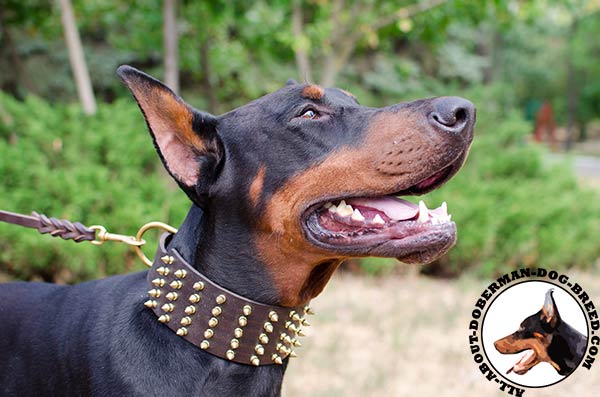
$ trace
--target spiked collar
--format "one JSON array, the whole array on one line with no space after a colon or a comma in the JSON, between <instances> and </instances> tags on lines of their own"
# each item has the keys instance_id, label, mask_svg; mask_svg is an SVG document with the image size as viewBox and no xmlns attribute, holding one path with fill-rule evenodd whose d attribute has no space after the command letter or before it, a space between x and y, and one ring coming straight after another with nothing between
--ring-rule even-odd
<instances>
[{"instance_id":1,"label":"spiked collar","mask_svg":"<svg viewBox=\"0 0 600 397\"><path fill-rule=\"evenodd\" d=\"M159 321L168 327L178 335L199 348L218 357L243 364L259 366L263 365L282 364L285 357L296 357L293 348L302 345L296 338L304 335L300 327L310 325L304 316L312 313L308 307L286 307L267 305L247 299L216 284L193 268L175 249L166 249L166 243L171 235L165 232L161 238L155 259L147 277L150 288L147 294L151 297L143 304L154 311Z\"/></svg>"}]
</instances>

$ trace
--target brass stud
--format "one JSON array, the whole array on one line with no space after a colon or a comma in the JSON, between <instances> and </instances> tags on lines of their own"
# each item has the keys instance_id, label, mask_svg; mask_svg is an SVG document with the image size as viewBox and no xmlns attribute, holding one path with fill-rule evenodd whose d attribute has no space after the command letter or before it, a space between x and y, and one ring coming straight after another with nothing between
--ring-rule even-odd
<instances>
[{"instance_id":1,"label":"brass stud","mask_svg":"<svg viewBox=\"0 0 600 397\"><path fill-rule=\"evenodd\" d=\"M307 320L305 319L307 318L302 318L301 321L300 321L303 326L311 326L311 323Z\"/></svg>"},{"instance_id":2,"label":"brass stud","mask_svg":"<svg viewBox=\"0 0 600 397\"><path fill-rule=\"evenodd\" d=\"M240 328L236 328L234 331L234 336L237 338L241 338L243 335L243 330Z\"/></svg>"},{"instance_id":3,"label":"brass stud","mask_svg":"<svg viewBox=\"0 0 600 397\"><path fill-rule=\"evenodd\" d=\"M269 338L265 333L261 333L258 338L260 342L264 344L268 344L269 342Z\"/></svg>"},{"instance_id":4,"label":"brass stud","mask_svg":"<svg viewBox=\"0 0 600 397\"><path fill-rule=\"evenodd\" d=\"M158 289L152 289L148 291L148 293L151 297L155 298L159 298L161 294L161 291Z\"/></svg>"},{"instance_id":5,"label":"brass stud","mask_svg":"<svg viewBox=\"0 0 600 397\"><path fill-rule=\"evenodd\" d=\"M297 358L297 355L295 351L291 350L289 354L289 357L293 358Z\"/></svg>"},{"instance_id":6,"label":"brass stud","mask_svg":"<svg viewBox=\"0 0 600 397\"><path fill-rule=\"evenodd\" d=\"M273 354L271 357L272 361L273 361L277 364L281 364L280 365L283 363L282 358L278 355L277 354Z\"/></svg>"},{"instance_id":7,"label":"brass stud","mask_svg":"<svg viewBox=\"0 0 600 397\"><path fill-rule=\"evenodd\" d=\"M211 328L205 330L204 335L205 338L208 339L212 338L214 336L214 332Z\"/></svg>"},{"instance_id":8,"label":"brass stud","mask_svg":"<svg viewBox=\"0 0 600 397\"><path fill-rule=\"evenodd\" d=\"M258 366L260 365L260 361L258 357L254 355L252 356L251 356L250 360L251 364L256 365L254 366Z\"/></svg>"},{"instance_id":9,"label":"brass stud","mask_svg":"<svg viewBox=\"0 0 600 397\"><path fill-rule=\"evenodd\" d=\"M240 327L245 327L247 324L247 318L244 316L240 316L238 319L238 323Z\"/></svg>"},{"instance_id":10,"label":"brass stud","mask_svg":"<svg viewBox=\"0 0 600 397\"><path fill-rule=\"evenodd\" d=\"M270 311L269 316L268 314L269 319L273 322L277 322L278 320L278 316L276 312L274 311Z\"/></svg>"},{"instance_id":11,"label":"brass stud","mask_svg":"<svg viewBox=\"0 0 600 397\"><path fill-rule=\"evenodd\" d=\"M281 343L278 343L276 347L277 350L281 353L285 355L290 354L288 353L292 350L290 349Z\"/></svg>"},{"instance_id":12,"label":"brass stud","mask_svg":"<svg viewBox=\"0 0 600 397\"><path fill-rule=\"evenodd\" d=\"M291 312L290 313L290 317L291 317L293 321L300 321L301 319L300 315L294 311L293 311Z\"/></svg>"},{"instance_id":13,"label":"brass stud","mask_svg":"<svg viewBox=\"0 0 600 397\"><path fill-rule=\"evenodd\" d=\"M183 285L182 281L178 280L173 280L169 285L171 288L176 289L181 289Z\"/></svg>"},{"instance_id":14,"label":"brass stud","mask_svg":"<svg viewBox=\"0 0 600 397\"><path fill-rule=\"evenodd\" d=\"M204 283L202 281L198 281L193 284L193 289L197 291L200 291L204 289Z\"/></svg>"},{"instance_id":15,"label":"brass stud","mask_svg":"<svg viewBox=\"0 0 600 397\"><path fill-rule=\"evenodd\" d=\"M298 347L302 346L302 343L298 340L294 338L293 339L291 344L296 347Z\"/></svg>"},{"instance_id":16,"label":"brass stud","mask_svg":"<svg viewBox=\"0 0 600 397\"><path fill-rule=\"evenodd\" d=\"M188 332L187 328L183 327L180 327L176 332L177 335L180 336L185 336L189 333Z\"/></svg>"},{"instance_id":17,"label":"brass stud","mask_svg":"<svg viewBox=\"0 0 600 397\"><path fill-rule=\"evenodd\" d=\"M315 313L309 306L305 306L304 309L304 313L310 315L314 315Z\"/></svg>"},{"instance_id":18,"label":"brass stud","mask_svg":"<svg viewBox=\"0 0 600 397\"><path fill-rule=\"evenodd\" d=\"M201 296L198 294L193 294L189 297L189 301L192 303L196 303L200 301L201 300Z\"/></svg>"},{"instance_id":19,"label":"brass stud","mask_svg":"<svg viewBox=\"0 0 600 397\"><path fill-rule=\"evenodd\" d=\"M160 308L165 312L172 312L174 309L174 305L171 303L166 303Z\"/></svg>"},{"instance_id":20,"label":"brass stud","mask_svg":"<svg viewBox=\"0 0 600 397\"><path fill-rule=\"evenodd\" d=\"M260 355L264 355L265 351L264 347L262 345L258 344L257 344L254 349L257 354Z\"/></svg>"},{"instance_id":21,"label":"brass stud","mask_svg":"<svg viewBox=\"0 0 600 397\"><path fill-rule=\"evenodd\" d=\"M227 350L226 355L227 359L232 360L235 358L235 352L232 350Z\"/></svg>"},{"instance_id":22,"label":"brass stud","mask_svg":"<svg viewBox=\"0 0 600 397\"><path fill-rule=\"evenodd\" d=\"M162 323L166 323L170 321L170 316L168 315L162 315L158 317L158 321Z\"/></svg>"},{"instance_id":23,"label":"brass stud","mask_svg":"<svg viewBox=\"0 0 600 397\"><path fill-rule=\"evenodd\" d=\"M170 292L168 293L167 293L166 297L169 301L173 301L177 300L178 296L179 295L175 292Z\"/></svg>"},{"instance_id":24,"label":"brass stud","mask_svg":"<svg viewBox=\"0 0 600 397\"><path fill-rule=\"evenodd\" d=\"M272 324L269 322L265 322L263 327L266 332L269 333L273 332L274 329Z\"/></svg>"},{"instance_id":25,"label":"brass stud","mask_svg":"<svg viewBox=\"0 0 600 397\"><path fill-rule=\"evenodd\" d=\"M287 321L285 324L285 328L288 329L293 332L295 332L299 329L290 321Z\"/></svg>"},{"instance_id":26,"label":"brass stud","mask_svg":"<svg viewBox=\"0 0 600 397\"><path fill-rule=\"evenodd\" d=\"M187 271L183 269L179 269L173 273L175 277L183 279L184 278L187 276Z\"/></svg>"},{"instance_id":27,"label":"brass stud","mask_svg":"<svg viewBox=\"0 0 600 397\"><path fill-rule=\"evenodd\" d=\"M244 305L242 309L242 311L245 316L249 316L252 312L252 307L249 305Z\"/></svg>"},{"instance_id":28,"label":"brass stud","mask_svg":"<svg viewBox=\"0 0 600 397\"><path fill-rule=\"evenodd\" d=\"M154 300L148 300L143 304L148 308L156 308L157 306L157 302Z\"/></svg>"},{"instance_id":29,"label":"brass stud","mask_svg":"<svg viewBox=\"0 0 600 397\"><path fill-rule=\"evenodd\" d=\"M192 323L192 319L188 316L185 316L187 317L183 317L180 321L180 324L184 326L188 326Z\"/></svg>"},{"instance_id":30,"label":"brass stud","mask_svg":"<svg viewBox=\"0 0 600 397\"><path fill-rule=\"evenodd\" d=\"M215 300L217 304L221 305L222 304L226 302L226 296L222 294L221 294L217 296Z\"/></svg>"},{"instance_id":31,"label":"brass stud","mask_svg":"<svg viewBox=\"0 0 600 397\"><path fill-rule=\"evenodd\" d=\"M230 347L233 349L237 349L239 346L239 340L235 338L232 338L230 342Z\"/></svg>"},{"instance_id":32,"label":"brass stud","mask_svg":"<svg viewBox=\"0 0 600 397\"><path fill-rule=\"evenodd\" d=\"M158 273L163 276L167 276L168 275L170 271L168 267L162 267L162 266L156 269L157 273Z\"/></svg>"},{"instance_id":33,"label":"brass stud","mask_svg":"<svg viewBox=\"0 0 600 397\"><path fill-rule=\"evenodd\" d=\"M204 350L208 349L210 346L210 342L207 340L203 340L200 345L200 348Z\"/></svg>"},{"instance_id":34,"label":"brass stud","mask_svg":"<svg viewBox=\"0 0 600 397\"><path fill-rule=\"evenodd\" d=\"M296 335L300 336L301 337L307 336L306 335L303 331L302 329L298 329L296 332Z\"/></svg>"},{"instance_id":35,"label":"brass stud","mask_svg":"<svg viewBox=\"0 0 600 397\"><path fill-rule=\"evenodd\" d=\"M281 333L280 338L280 340L284 341L285 343L290 344L292 343L292 338L288 335L285 333Z\"/></svg>"},{"instance_id":36,"label":"brass stud","mask_svg":"<svg viewBox=\"0 0 600 397\"><path fill-rule=\"evenodd\" d=\"M214 317L211 317L208 322L209 327L213 328L217 326L218 324L218 319Z\"/></svg>"},{"instance_id":37,"label":"brass stud","mask_svg":"<svg viewBox=\"0 0 600 397\"><path fill-rule=\"evenodd\" d=\"M155 278L151 283L156 287L163 287L165 284L165 280L161 278Z\"/></svg>"},{"instance_id":38,"label":"brass stud","mask_svg":"<svg viewBox=\"0 0 600 397\"><path fill-rule=\"evenodd\" d=\"M161 257L161 261L165 264L169 265L173 263L174 261L174 257L169 255L164 255L166 256Z\"/></svg>"},{"instance_id":39,"label":"brass stud","mask_svg":"<svg viewBox=\"0 0 600 397\"><path fill-rule=\"evenodd\" d=\"M192 315L196 313L196 307L192 305L190 305L186 307L184 311L186 315Z\"/></svg>"},{"instance_id":40,"label":"brass stud","mask_svg":"<svg viewBox=\"0 0 600 397\"><path fill-rule=\"evenodd\" d=\"M221 307L218 306L214 306L216 307L213 307L211 312L213 316L217 317L218 316L222 313L222 311Z\"/></svg>"}]
</instances>

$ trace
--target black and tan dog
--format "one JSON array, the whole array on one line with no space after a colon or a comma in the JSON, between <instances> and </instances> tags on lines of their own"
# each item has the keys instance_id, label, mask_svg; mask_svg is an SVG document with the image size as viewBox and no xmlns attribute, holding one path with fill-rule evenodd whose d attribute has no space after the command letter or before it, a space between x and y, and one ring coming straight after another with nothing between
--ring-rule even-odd
<instances>
[{"instance_id":1,"label":"black and tan dog","mask_svg":"<svg viewBox=\"0 0 600 397\"><path fill-rule=\"evenodd\" d=\"M456 228L444 206L429 211L424 203L415 205L394 196L419 195L435 189L452 177L465 161L473 135L475 109L469 101L454 97L434 98L380 108L361 107L353 96L342 90L289 82L284 88L218 117L191 108L160 82L126 65L118 70L144 114L158 153L168 171L193 202L187 218L167 245L210 280L236 294L266 304L287 307L303 305L319 294L342 260L349 257L375 256L394 257L409 263L427 263L441 256L456 242ZM287 359L280 365L264 365L252 356L255 366L236 363L217 357L177 336L146 307L156 307L155 301L148 301L147 271L69 286L34 283L13 283L0 286L0 395L176 395L240 396L279 395ZM171 300L176 299L179 280L172 280ZM157 277L152 283L163 285L165 280ZM191 295L190 302L197 302L201 296ZM163 299L159 289L150 293ZM246 325L246 317L240 316L240 325ZM163 267L158 272L165 275L170 271ZM166 302L165 313L173 309ZM215 317L222 310L214 307ZM196 310L189 305L185 313ZM165 264L174 258L165 256ZM226 298L217 296L217 304Z\"/></svg>"},{"instance_id":2,"label":"black and tan dog","mask_svg":"<svg viewBox=\"0 0 600 397\"><path fill-rule=\"evenodd\" d=\"M494 346L500 353L505 354L525 353L506 373L514 372L522 376L539 363L548 362L560 375L567 376L578 366L584 355L587 344L587 338L573 327L561 319L559 312L552 294L554 290L550 289L546 294L544 304L540 311L524 319L517 331L495 342Z\"/></svg>"}]
</instances>

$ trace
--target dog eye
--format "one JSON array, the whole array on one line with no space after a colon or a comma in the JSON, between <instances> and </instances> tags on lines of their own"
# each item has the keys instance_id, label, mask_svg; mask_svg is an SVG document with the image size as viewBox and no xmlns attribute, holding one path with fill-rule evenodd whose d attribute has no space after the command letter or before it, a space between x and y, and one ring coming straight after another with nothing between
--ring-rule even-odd
<instances>
[{"instance_id":1,"label":"dog eye","mask_svg":"<svg viewBox=\"0 0 600 397\"><path fill-rule=\"evenodd\" d=\"M319 117L319 113L312 109L308 109L299 117L306 119L318 119Z\"/></svg>"}]
</instances>

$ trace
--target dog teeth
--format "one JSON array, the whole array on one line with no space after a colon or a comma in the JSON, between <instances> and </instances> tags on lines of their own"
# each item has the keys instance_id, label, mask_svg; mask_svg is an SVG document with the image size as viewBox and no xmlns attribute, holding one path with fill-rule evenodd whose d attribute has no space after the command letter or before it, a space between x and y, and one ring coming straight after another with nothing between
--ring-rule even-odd
<instances>
[{"instance_id":1,"label":"dog teeth","mask_svg":"<svg viewBox=\"0 0 600 397\"><path fill-rule=\"evenodd\" d=\"M331 213L335 213L337 212L337 208L336 206L332 204L328 209L329 212Z\"/></svg>"},{"instance_id":2,"label":"dog teeth","mask_svg":"<svg viewBox=\"0 0 600 397\"><path fill-rule=\"evenodd\" d=\"M328 209L333 206L333 203L329 202L328 202L322 206L326 209Z\"/></svg>"},{"instance_id":3,"label":"dog teeth","mask_svg":"<svg viewBox=\"0 0 600 397\"><path fill-rule=\"evenodd\" d=\"M417 220L420 223L424 223L428 221L429 219L429 211L425 204L423 200L422 200L420 201L419 202L419 216Z\"/></svg>"},{"instance_id":4,"label":"dog teeth","mask_svg":"<svg viewBox=\"0 0 600 397\"><path fill-rule=\"evenodd\" d=\"M354 210L351 205L346 205L345 201L343 199L337 207L337 213L338 215L343 217L350 216L353 214Z\"/></svg>"},{"instance_id":5,"label":"dog teeth","mask_svg":"<svg viewBox=\"0 0 600 397\"><path fill-rule=\"evenodd\" d=\"M372 221L374 224L383 225L385 224L385 222L382 217L378 214L376 214Z\"/></svg>"},{"instance_id":6,"label":"dog teeth","mask_svg":"<svg viewBox=\"0 0 600 397\"><path fill-rule=\"evenodd\" d=\"M444 216L448 216L447 203L444 201L441 206L442 214Z\"/></svg>"},{"instance_id":7,"label":"dog teeth","mask_svg":"<svg viewBox=\"0 0 600 397\"><path fill-rule=\"evenodd\" d=\"M360 221L361 222L365 220L365 218L359 210L360 209L354 209L354 210L352 214L352 219L356 221Z\"/></svg>"}]
</instances>

